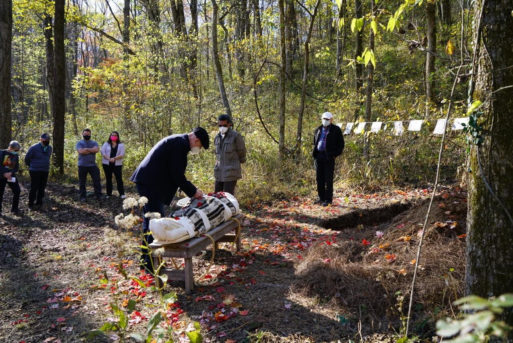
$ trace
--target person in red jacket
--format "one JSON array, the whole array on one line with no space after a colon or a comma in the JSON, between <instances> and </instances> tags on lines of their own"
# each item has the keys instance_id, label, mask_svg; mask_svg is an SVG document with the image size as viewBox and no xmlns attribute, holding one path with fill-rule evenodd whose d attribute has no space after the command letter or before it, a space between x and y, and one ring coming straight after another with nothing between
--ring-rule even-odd
<instances>
[{"instance_id":1,"label":"person in red jacket","mask_svg":"<svg viewBox=\"0 0 513 343\"><path fill-rule=\"evenodd\" d=\"M332 203L333 193L333 185L335 161L336 157L342 154L344 147L344 141L341 129L337 125L333 125L333 115L329 112L322 113L322 125L316 129L314 135L313 156L315 161L317 189L319 198L315 203L327 206Z\"/></svg>"}]
</instances>

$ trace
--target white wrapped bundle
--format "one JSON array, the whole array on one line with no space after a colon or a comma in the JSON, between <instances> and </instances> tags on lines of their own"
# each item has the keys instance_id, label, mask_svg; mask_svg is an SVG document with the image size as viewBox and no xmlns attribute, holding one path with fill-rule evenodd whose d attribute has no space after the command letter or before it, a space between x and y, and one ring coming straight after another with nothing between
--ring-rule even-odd
<instances>
[{"instance_id":1,"label":"white wrapped bundle","mask_svg":"<svg viewBox=\"0 0 513 343\"><path fill-rule=\"evenodd\" d=\"M238 200L232 194L222 192L207 196L202 200L192 201L188 207L175 212L169 217L150 220L149 228L156 242L161 244L178 243L207 232L225 222L240 212Z\"/></svg>"}]
</instances>

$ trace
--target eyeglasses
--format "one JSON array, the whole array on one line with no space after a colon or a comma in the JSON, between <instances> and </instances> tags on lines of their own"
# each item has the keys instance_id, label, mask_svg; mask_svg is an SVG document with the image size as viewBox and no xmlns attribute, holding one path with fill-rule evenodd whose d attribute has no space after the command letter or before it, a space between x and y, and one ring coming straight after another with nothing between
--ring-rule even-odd
<instances>
[{"instance_id":1,"label":"eyeglasses","mask_svg":"<svg viewBox=\"0 0 513 343\"><path fill-rule=\"evenodd\" d=\"M219 127L228 127L228 124L225 124L221 125L220 123Z\"/></svg>"}]
</instances>

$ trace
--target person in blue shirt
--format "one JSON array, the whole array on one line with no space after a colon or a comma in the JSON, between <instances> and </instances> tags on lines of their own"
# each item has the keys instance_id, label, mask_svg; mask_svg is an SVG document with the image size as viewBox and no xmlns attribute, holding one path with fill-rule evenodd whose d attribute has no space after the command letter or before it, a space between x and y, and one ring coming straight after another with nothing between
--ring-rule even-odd
<instances>
[{"instance_id":1,"label":"person in blue shirt","mask_svg":"<svg viewBox=\"0 0 513 343\"><path fill-rule=\"evenodd\" d=\"M50 161L52 152L52 148L50 145L50 137L48 133L43 133L40 137L40 141L29 148L25 156L25 164L29 167L29 171L31 180L28 205L29 209L40 209L42 205L48 178L50 166Z\"/></svg>"},{"instance_id":2,"label":"person in blue shirt","mask_svg":"<svg viewBox=\"0 0 513 343\"><path fill-rule=\"evenodd\" d=\"M11 212L15 215L20 215L19 207L20 189L16 174L19 168L19 151L21 148L20 144L16 141L11 141L9 144L8 149L0 150L0 214L2 211L2 205L4 192L7 184L10 187L13 193L13 198L11 206Z\"/></svg>"},{"instance_id":3,"label":"person in blue shirt","mask_svg":"<svg viewBox=\"0 0 513 343\"><path fill-rule=\"evenodd\" d=\"M315 161L317 189L319 198L315 203L327 206L332 203L333 193L333 185L335 161L336 157L342 154L344 147L344 141L341 129L336 125L332 125L333 115L329 112L322 113L322 125L317 128L314 134L313 156Z\"/></svg>"},{"instance_id":4,"label":"person in blue shirt","mask_svg":"<svg viewBox=\"0 0 513 343\"><path fill-rule=\"evenodd\" d=\"M97 142L91 139L91 130L87 128L82 131L83 139L76 143L76 148L78 155L78 173L79 177L80 199L81 202L86 201L86 186L87 174L90 174L93 182L94 190L97 200L101 200L101 187L100 172L96 162L96 155L99 151L99 146Z\"/></svg>"}]
</instances>

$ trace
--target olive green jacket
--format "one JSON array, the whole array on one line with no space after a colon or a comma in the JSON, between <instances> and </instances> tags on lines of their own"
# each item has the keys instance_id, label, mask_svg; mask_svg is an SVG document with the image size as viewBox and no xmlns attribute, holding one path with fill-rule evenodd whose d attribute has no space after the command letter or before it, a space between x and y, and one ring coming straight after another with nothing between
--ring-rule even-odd
<instances>
[{"instance_id":1,"label":"olive green jacket","mask_svg":"<svg viewBox=\"0 0 513 343\"><path fill-rule=\"evenodd\" d=\"M214 172L215 180L219 182L223 182L236 181L242 177L241 163L246 162L246 149L244 139L239 133L230 128L223 138L219 132L214 139L216 158L216 162Z\"/></svg>"}]
</instances>

